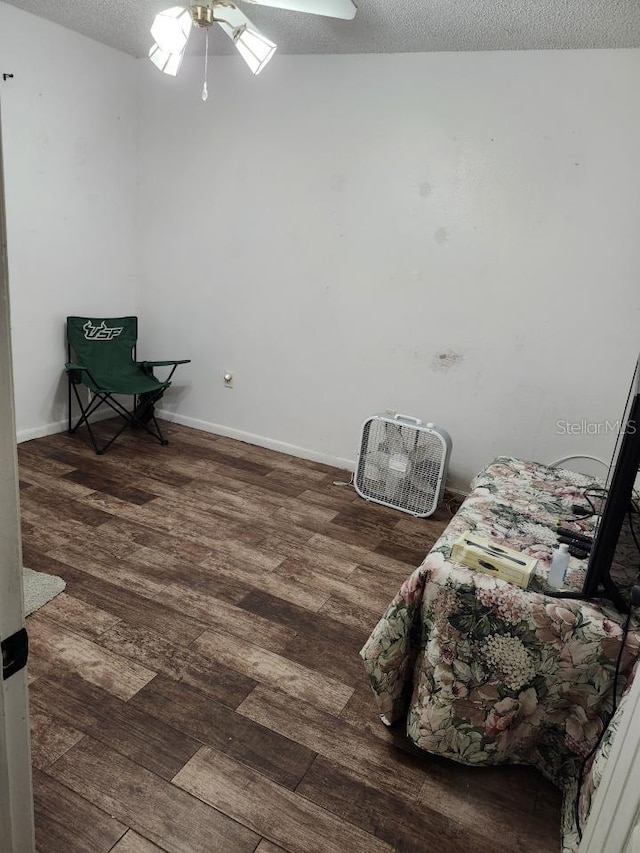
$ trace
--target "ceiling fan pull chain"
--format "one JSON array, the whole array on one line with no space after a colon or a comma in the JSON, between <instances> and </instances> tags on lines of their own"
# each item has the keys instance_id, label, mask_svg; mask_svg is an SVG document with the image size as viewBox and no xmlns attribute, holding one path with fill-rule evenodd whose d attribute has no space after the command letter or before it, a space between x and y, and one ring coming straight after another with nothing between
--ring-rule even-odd
<instances>
[{"instance_id":1,"label":"ceiling fan pull chain","mask_svg":"<svg viewBox=\"0 0 640 853\"><path fill-rule=\"evenodd\" d=\"M204 79L202 93L202 99L204 103L207 100L208 96L207 82L208 64L208 55L209 33L209 29L207 29L205 35L205 51L204 74Z\"/></svg>"}]
</instances>

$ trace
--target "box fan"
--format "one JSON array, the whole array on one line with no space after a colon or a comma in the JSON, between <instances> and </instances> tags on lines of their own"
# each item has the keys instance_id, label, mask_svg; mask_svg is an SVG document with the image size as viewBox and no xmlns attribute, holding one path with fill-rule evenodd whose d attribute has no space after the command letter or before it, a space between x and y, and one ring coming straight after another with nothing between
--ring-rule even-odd
<instances>
[{"instance_id":1,"label":"box fan","mask_svg":"<svg viewBox=\"0 0 640 853\"><path fill-rule=\"evenodd\" d=\"M364 498L418 516L427 517L435 512L444 489L452 442L447 432L431 423L424 424L420 419L398 414L391 416L379 414L371 417L364 423L358 463L354 480L355 490Z\"/></svg>"}]
</instances>

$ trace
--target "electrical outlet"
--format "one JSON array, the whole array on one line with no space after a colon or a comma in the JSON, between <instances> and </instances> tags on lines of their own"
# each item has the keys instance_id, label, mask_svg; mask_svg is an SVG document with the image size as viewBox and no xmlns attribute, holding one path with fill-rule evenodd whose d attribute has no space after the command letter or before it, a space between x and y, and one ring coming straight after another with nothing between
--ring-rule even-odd
<instances>
[{"instance_id":1,"label":"electrical outlet","mask_svg":"<svg viewBox=\"0 0 640 853\"><path fill-rule=\"evenodd\" d=\"M223 374L223 381L226 388L233 388L233 374L229 372L227 372Z\"/></svg>"}]
</instances>

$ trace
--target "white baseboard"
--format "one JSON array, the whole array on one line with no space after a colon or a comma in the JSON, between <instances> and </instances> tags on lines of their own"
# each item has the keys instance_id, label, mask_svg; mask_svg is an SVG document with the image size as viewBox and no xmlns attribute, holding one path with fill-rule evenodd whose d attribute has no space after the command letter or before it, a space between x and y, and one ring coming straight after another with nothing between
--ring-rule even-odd
<instances>
[{"instance_id":1,"label":"white baseboard","mask_svg":"<svg viewBox=\"0 0 640 853\"><path fill-rule=\"evenodd\" d=\"M356 461L343 458L301 447L267 437L185 416L166 410L156 409L156 414L159 419L180 424L209 433L219 435L280 452L293 456L317 462L352 472L356 470ZM67 427L67 420L29 429L19 430L16 437L18 443L66 431ZM468 492L447 486L448 491L465 498ZM112 413L105 413L104 417L113 417Z\"/></svg>"},{"instance_id":2,"label":"white baseboard","mask_svg":"<svg viewBox=\"0 0 640 853\"><path fill-rule=\"evenodd\" d=\"M465 490L460 488L456 488L446 485L447 492L464 499L469 495L469 489Z\"/></svg>"},{"instance_id":3,"label":"white baseboard","mask_svg":"<svg viewBox=\"0 0 640 853\"><path fill-rule=\"evenodd\" d=\"M46 424L38 427L17 430L16 439L18 444L30 440L68 431L68 421L65 417L65 420ZM92 416L91 423L102 420L106 420L114 417L114 411L102 411Z\"/></svg>"},{"instance_id":4,"label":"white baseboard","mask_svg":"<svg viewBox=\"0 0 640 853\"><path fill-rule=\"evenodd\" d=\"M18 430L16 435L17 443L21 443L30 440L59 433L67 430L68 426L66 418L64 421L55 422L32 428Z\"/></svg>"},{"instance_id":5,"label":"white baseboard","mask_svg":"<svg viewBox=\"0 0 640 853\"><path fill-rule=\"evenodd\" d=\"M351 472L355 471L355 461L311 450L274 439L254 434L228 427L180 415L166 410L156 409L156 414L159 419L173 422L206 432L227 437L297 457L324 464Z\"/></svg>"}]
</instances>

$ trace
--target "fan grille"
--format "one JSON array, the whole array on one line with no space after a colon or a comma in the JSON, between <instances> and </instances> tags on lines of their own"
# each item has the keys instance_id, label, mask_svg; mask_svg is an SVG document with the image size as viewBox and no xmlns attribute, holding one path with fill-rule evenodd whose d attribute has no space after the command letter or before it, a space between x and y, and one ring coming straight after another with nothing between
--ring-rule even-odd
<instances>
[{"instance_id":1,"label":"fan grille","mask_svg":"<svg viewBox=\"0 0 640 853\"><path fill-rule=\"evenodd\" d=\"M356 476L357 491L365 498L396 507L416 515L428 515L436 510L444 460L443 442L437 433L407 425L376 418L366 422L363 430L362 445Z\"/></svg>"}]
</instances>

